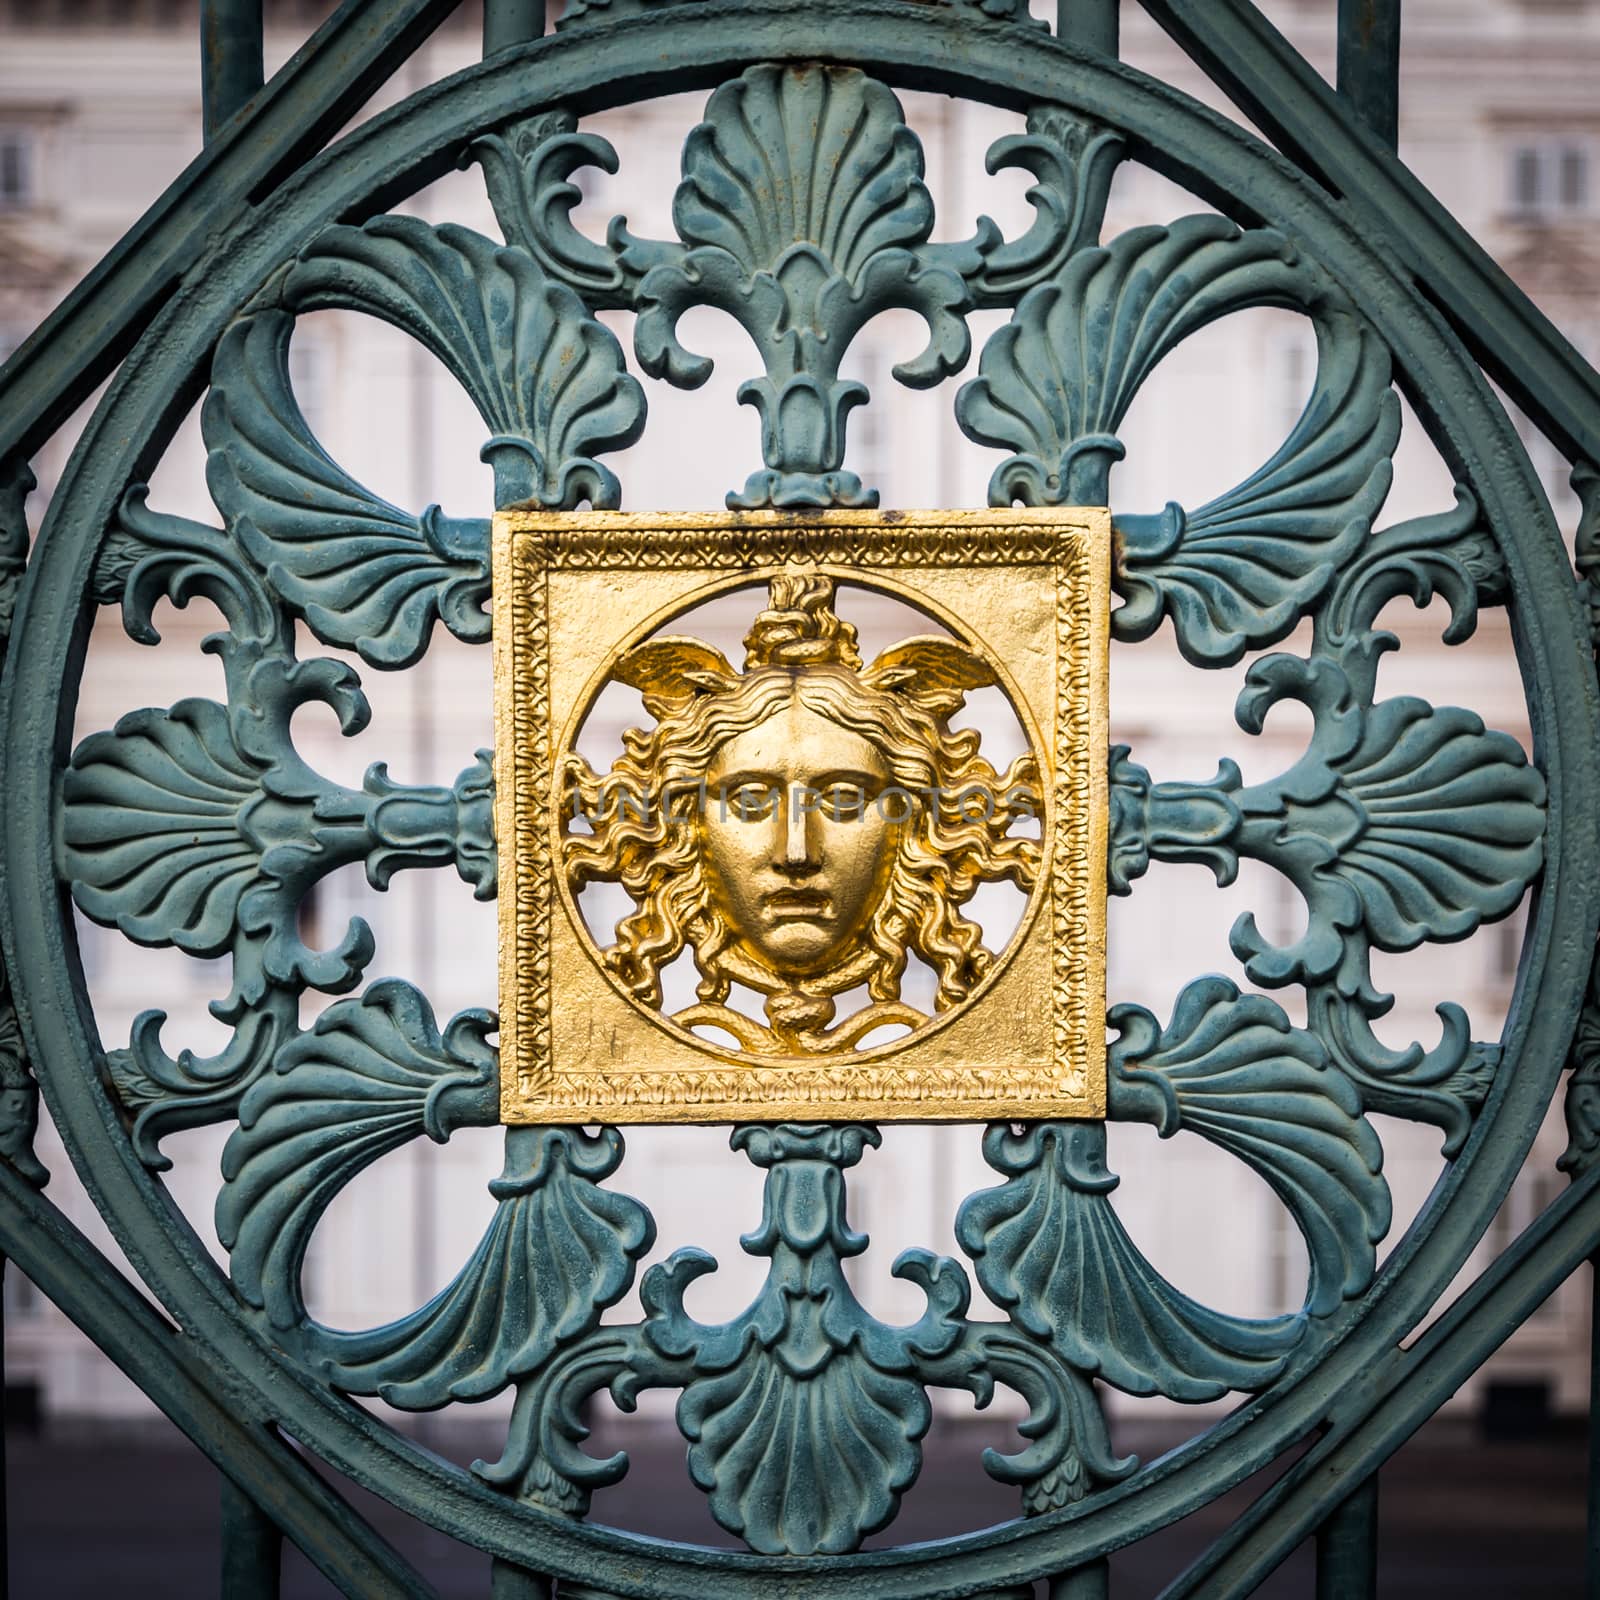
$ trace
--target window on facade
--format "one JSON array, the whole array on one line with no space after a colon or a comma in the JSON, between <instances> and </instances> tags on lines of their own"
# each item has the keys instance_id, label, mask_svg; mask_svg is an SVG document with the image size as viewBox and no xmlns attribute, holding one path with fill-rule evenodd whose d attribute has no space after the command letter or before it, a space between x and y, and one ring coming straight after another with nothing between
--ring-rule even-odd
<instances>
[{"instance_id":1,"label":"window on facade","mask_svg":"<svg viewBox=\"0 0 1600 1600\"><path fill-rule=\"evenodd\" d=\"M1502 398L1563 531L1570 535L1574 529L1579 511L1579 501L1571 486L1571 466L1560 450L1521 409L1513 404L1502 394ZM1600 327L1591 320L1564 315L1558 309L1553 312L1558 326L1582 357L1592 362L1600 353Z\"/></svg>"},{"instance_id":2,"label":"window on facade","mask_svg":"<svg viewBox=\"0 0 1600 1600\"><path fill-rule=\"evenodd\" d=\"M74 906L73 917L76 929L78 950L85 981L92 983L102 979L109 960L116 959L107 930L92 922Z\"/></svg>"},{"instance_id":3,"label":"window on facade","mask_svg":"<svg viewBox=\"0 0 1600 1600\"><path fill-rule=\"evenodd\" d=\"M1547 1169L1531 1158L1529 1164L1519 1171L1484 1240L1494 1255L1503 1254L1555 1199L1564 1181L1551 1165ZM1525 1335L1530 1332L1559 1333L1564 1324L1570 1299L1558 1289L1524 1320L1521 1331Z\"/></svg>"},{"instance_id":4,"label":"window on facade","mask_svg":"<svg viewBox=\"0 0 1600 1600\"><path fill-rule=\"evenodd\" d=\"M1527 902L1523 901L1512 914L1494 926L1494 977L1500 984L1509 986L1515 980L1527 927Z\"/></svg>"},{"instance_id":5,"label":"window on facade","mask_svg":"<svg viewBox=\"0 0 1600 1600\"><path fill-rule=\"evenodd\" d=\"M1570 492L1569 485L1570 467L1558 448L1518 408L1511 411L1519 435L1546 495L1559 510Z\"/></svg>"},{"instance_id":6,"label":"window on facade","mask_svg":"<svg viewBox=\"0 0 1600 1600\"><path fill-rule=\"evenodd\" d=\"M1587 152L1577 146L1563 146L1560 152L1558 171L1558 188L1560 205L1563 210L1585 210L1588 204L1588 171Z\"/></svg>"},{"instance_id":7,"label":"window on facade","mask_svg":"<svg viewBox=\"0 0 1600 1600\"><path fill-rule=\"evenodd\" d=\"M33 1320L42 1316L45 1302L35 1285L13 1266L9 1266L4 1275L2 1293L5 1319L9 1325L15 1320Z\"/></svg>"},{"instance_id":8,"label":"window on facade","mask_svg":"<svg viewBox=\"0 0 1600 1600\"><path fill-rule=\"evenodd\" d=\"M32 139L26 130L0 128L0 211L24 209L32 204L34 184Z\"/></svg>"},{"instance_id":9,"label":"window on facade","mask_svg":"<svg viewBox=\"0 0 1600 1600\"><path fill-rule=\"evenodd\" d=\"M1317 371L1317 351L1315 333L1309 319L1296 315L1286 319L1276 336L1274 350L1275 385L1271 403L1273 414L1268 423L1274 444L1287 440L1300 420L1308 402Z\"/></svg>"},{"instance_id":10,"label":"window on facade","mask_svg":"<svg viewBox=\"0 0 1600 1600\"><path fill-rule=\"evenodd\" d=\"M902 505L893 488L893 443L890 424L890 410L884 399L894 388L890 370L891 364L883 347L875 341L860 341L858 356L862 365L861 376L875 402L856 409L849 417L847 466L858 474L866 487L879 489L882 506Z\"/></svg>"},{"instance_id":11,"label":"window on facade","mask_svg":"<svg viewBox=\"0 0 1600 1600\"><path fill-rule=\"evenodd\" d=\"M328 354L326 346L313 330L302 325L296 328L289 347L288 368L291 390L308 428L314 437L321 438L323 428L328 420Z\"/></svg>"},{"instance_id":12,"label":"window on facade","mask_svg":"<svg viewBox=\"0 0 1600 1600\"><path fill-rule=\"evenodd\" d=\"M1509 209L1514 216L1528 220L1544 220L1585 215L1591 211L1591 148L1587 139L1569 137L1521 139L1512 147L1509 177Z\"/></svg>"}]
</instances>

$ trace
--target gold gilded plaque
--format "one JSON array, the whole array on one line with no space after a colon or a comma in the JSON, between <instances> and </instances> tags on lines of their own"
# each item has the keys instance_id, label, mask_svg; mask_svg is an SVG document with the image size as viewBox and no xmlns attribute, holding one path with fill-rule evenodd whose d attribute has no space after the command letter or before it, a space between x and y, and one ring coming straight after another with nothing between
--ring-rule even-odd
<instances>
[{"instance_id":1,"label":"gold gilded plaque","mask_svg":"<svg viewBox=\"0 0 1600 1600\"><path fill-rule=\"evenodd\" d=\"M494 519L496 818L499 849L501 1108L505 1123L1038 1119L1105 1114L1104 971L1109 513L1096 507L1042 510L682 514L505 512Z\"/></svg>"}]
</instances>

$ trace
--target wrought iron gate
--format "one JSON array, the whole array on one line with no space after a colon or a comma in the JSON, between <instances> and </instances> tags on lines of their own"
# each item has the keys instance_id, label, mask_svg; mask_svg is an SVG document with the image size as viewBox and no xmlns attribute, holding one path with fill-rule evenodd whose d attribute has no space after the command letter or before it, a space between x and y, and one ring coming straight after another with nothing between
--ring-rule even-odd
<instances>
[{"instance_id":1,"label":"wrought iron gate","mask_svg":"<svg viewBox=\"0 0 1600 1600\"><path fill-rule=\"evenodd\" d=\"M494 1555L496 1595L935 1597L1107 1593L1106 1555L1300 1452L1168 1594L1245 1594L1311 1534L1322 1595L1372 1593L1378 1467L1600 1243L1600 984L1595 977L1600 755L1594 652L1600 621L1600 379L1395 159L1400 0L1339 0L1339 90L1330 90L1247 0L1141 0L1273 144L1118 63L1118 0L1064 0L1053 31L1012 0L573 0L547 37L541 0L487 0L484 61L326 143L452 8L447 0L349 0L264 87L259 0L208 0L205 19L206 152L5 367L0 429L5 1012L0 1040L0 1245L216 1463L225 1479L226 1593L273 1594L281 1533L351 1595L428 1594L427 1584L323 1483L288 1438L422 1520ZM729 505L802 512L874 504L846 453L846 414L870 398L839 371L851 338L881 308L917 311L930 337L898 381L935 386L967 362L971 311L1009 312L953 401L964 433L998 452L991 504L1114 506L1114 638L1138 642L1166 625L1196 666L1251 665L1236 714L1247 731L1288 700L1315 719L1304 758L1273 780L1155 781L1126 748L1110 752L1108 884L1128 894L1153 860L1269 864L1306 900L1306 933L1280 945L1244 918L1233 948L1255 986L1303 990L1308 1025L1220 977L1196 978L1165 1016L1113 1006L1106 1115L1207 1138L1268 1181L1303 1233L1311 1269L1301 1312L1261 1323L1203 1307L1159 1277L1115 1218L1100 1120L991 1126L982 1143L998 1182L964 1202L956 1228L968 1265L912 1250L896 1266L928 1299L910 1327L877 1322L850 1291L846 1175L878 1135L865 1123L741 1126L732 1143L766 1173L765 1212L747 1247L768 1261L766 1284L742 1317L702 1327L682 1299L710 1258L687 1251L645 1274L641 1321L605 1321L654 1238L613 1129L510 1127L491 1231L442 1295L391 1327L345 1334L309 1318L298 1281L309 1238L338 1190L393 1148L501 1117L493 1015L475 1010L441 1024L416 987L386 979L299 1028L301 994L356 990L374 950L364 923L330 951L301 942L299 901L330 870L452 867L488 897L497 869L487 754L448 788L342 787L308 767L289 735L296 708L322 701L353 731L368 709L350 668L295 655L294 625L384 671L416 663L435 628L488 640L489 522L383 504L322 450L296 407L286 353L297 316L335 306L389 320L443 361L482 413L498 508L616 507L622 488L601 458L641 435L645 401L599 311L630 310L643 370L693 389L707 370L674 329L699 304L737 318L761 361L740 395L760 411L763 461ZM1121 424L1140 382L1190 332L1262 304L1308 317L1319 355L1313 398L1285 444L1251 479L1206 507L1124 515L1111 492ZM1027 1400L1026 1448L980 1467L1018 1490L1017 1520L944 1542L859 1552L917 1475L931 1387L988 1395L1003 1384ZM586 1522L589 1494L627 1469L582 1451L587 1398L677 1388L691 1475L747 1554L658 1542ZM1441 595L1457 642L1487 606L1508 608L1535 738L1535 761L1469 711L1377 694L1384 604ZM145 1017L126 1043L97 1037L68 912L70 904L134 939L233 961L227 1048L199 1058ZM71 721L93 608L117 606L132 637L151 643L157 601L215 603L228 698L140 711L71 748ZM1531 897L1516 994L1502 1038L1481 1041L1448 996L1434 1047L1383 1044L1370 956L1463 937ZM936 244L920 146L893 91L926 88L1026 113L988 160L1032 175L1033 227ZM685 89L708 96L684 152L671 240L577 231L575 172L618 162L583 116ZM1486 1232L1566 1071L1570 1188L1419 1337L1403 1346ZM504 1456L465 1472L421 1450L345 1397L417 1409L516 1391ZM1246 1393L1227 1420L1150 1466L1112 1454L1095 1384L1190 1402ZM163 1136L230 1122L218 1223L231 1263L222 1275L163 1196ZM1434 1125L1450 1164L1430 1203L1377 1271L1391 1213L1371 1111ZM47 1199L31 1143L41 1091L84 1182L156 1300L137 1293ZM1384 525L1400 390L1457 478L1455 507ZM1220 211L1101 240L1109 181L1121 162L1145 163ZM144 486L200 394L218 527L165 514ZM1574 567L1492 379L1568 457L1585 510ZM457 164L482 172L504 240L388 212ZM110 377L40 530L24 526L30 457ZM970 1271L1008 1320L969 1318ZM1272 650L1310 619L1306 653Z\"/></svg>"}]
</instances>

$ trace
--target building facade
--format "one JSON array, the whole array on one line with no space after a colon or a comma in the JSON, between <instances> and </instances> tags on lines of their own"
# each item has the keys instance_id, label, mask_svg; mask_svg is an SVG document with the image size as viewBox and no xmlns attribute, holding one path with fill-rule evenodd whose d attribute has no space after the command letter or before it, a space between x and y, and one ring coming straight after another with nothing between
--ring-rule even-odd
<instances>
[{"instance_id":1,"label":"building facade","mask_svg":"<svg viewBox=\"0 0 1600 1600\"><path fill-rule=\"evenodd\" d=\"M1400 154L1592 358L1600 347L1600 4L1581 0L1409 0ZM193 7L178 0L0 1L0 354L17 344L194 156L201 130ZM333 456L394 503L480 516L490 499L478 418L433 358L389 327L345 313L316 313L296 330L291 371L305 417ZM1182 346L1138 400L1124 433L1130 461L1114 478L1114 511L1202 504L1263 464L1292 428L1314 381L1316 348L1303 318L1263 309L1201 333ZM470 1133L388 1157L341 1197L319 1234L306 1282L312 1312L336 1326L372 1326L413 1308L451 1277L488 1221L497 1140ZM1185 1135L1162 1145L1148 1129L1112 1128L1122 1218L1156 1265L1187 1292L1238 1313L1267 1315L1299 1305L1305 1255L1286 1213L1247 1169ZM1159 866L1110 912L1108 994L1166 1015L1185 981L1213 969L1248 987L1227 942L1230 923L1248 905L1283 938L1305 917L1288 882L1247 868L1236 885L1219 890L1204 867ZM402 874L380 895L354 866L325 881L302 911L313 944L335 944L354 915L372 923L380 948L370 976L405 975L429 993L441 1013L494 1002L494 910L443 873ZM1231 711L1246 668L1204 674L1182 662L1166 635L1112 655L1112 731L1157 778L1207 778L1223 756L1262 777L1291 763L1308 731L1285 708L1259 738L1241 733ZM352 784L375 759L409 782L449 783L492 738L488 653L441 639L418 671L390 676L360 669L376 714L356 739L315 721L296 737L320 770ZM857 341L846 369L876 397L851 423L851 464L891 508L981 506L994 458L961 438L944 388L920 394L894 386L889 368L918 348L915 319L886 314ZM691 1241L716 1253L723 1269L696 1287L692 1308L707 1321L735 1313L758 1281L737 1240L760 1216L760 1173L726 1151L727 1129L636 1129L620 1179L658 1218L657 1260ZM613 459L631 509L712 509L757 459L757 418L735 400L739 329L702 311L685 322L691 344L720 361L707 387L691 395L646 381L654 420L645 442ZM914 1316L915 1296L884 1265L909 1244L952 1253L959 1199L991 1182L975 1127L891 1127L852 1188L853 1222L876 1241L857 1290L879 1316ZM80 918L84 960L106 1043L122 1043L141 1011L165 1010L168 1047L216 1048L225 1032L205 1008L228 991L227 965L141 948ZM1441 645L1442 610L1396 603L1386 620L1403 642L1382 668L1384 692L1470 705L1527 746L1527 714L1504 616L1491 612L1466 646ZM94 634L77 725L81 736L138 707L221 693L221 669L199 646L216 619L202 604L161 614L162 646L136 646L104 612ZM1436 1041L1439 999L1465 1002L1478 1038L1495 1038L1511 993L1522 923L1516 918L1395 965L1395 1008L1378 1026L1386 1042ZM942 237L964 237L981 207L1014 233L1028 217L1022 176L984 177L984 150L1021 119L930 96L906 96L907 114L925 146ZM35 1380L52 1415L135 1416L149 1403L14 1273L7 1281L7 1378ZM598 232L617 210L641 233L667 233L680 144L702 102L685 96L585 123L611 138L623 161L618 176L585 171L578 224ZM1488 1381L1545 1380L1558 1407L1578 1407L1587 1397L1587 1297L1576 1279L1525 1325L1455 1403L1471 1407ZM1396 1209L1391 1249L1443 1170L1434 1131L1377 1117ZM1452 476L1408 415L1384 523L1450 509ZM223 1129L169 1139L171 1191L190 1223L220 1256L211 1225ZM153 507L212 520L196 414L150 484ZM1129 164L1116 177L1105 233L1206 208L1163 179ZM1205 99L1216 95L1135 4L1127 5L1123 48L1128 61ZM1508 1238L1547 1203L1564 1134L1554 1114L1496 1225ZM373 108L474 60L478 30L466 13L438 34ZM444 177L415 202L419 214L494 232L493 214L471 170ZM1279 0L1264 7L1312 59L1332 66L1332 0ZM115 1252L47 1126L38 1147L73 1218ZM269 6L269 72L317 19L317 6ZM1529 431L1528 445L1569 536L1577 509L1553 451ZM68 444L60 436L40 461L30 520L42 516ZM629 317L609 319L627 347Z\"/></svg>"}]
</instances>

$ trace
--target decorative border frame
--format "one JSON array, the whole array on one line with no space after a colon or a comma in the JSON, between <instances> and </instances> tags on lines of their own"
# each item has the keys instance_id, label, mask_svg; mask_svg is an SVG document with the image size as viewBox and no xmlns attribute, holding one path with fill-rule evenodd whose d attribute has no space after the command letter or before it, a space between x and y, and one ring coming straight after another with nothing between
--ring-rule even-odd
<instances>
[{"instance_id":1,"label":"decorative border frame","mask_svg":"<svg viewBox=\"0 0 1600 1600\"><path fill-rule=\"evenodd\" d=\"M496 826L499 849L501 1120L507 1123L645 1123L808 1120L987 1120L1102 1117L1105 1110L1104 1004L1110 516L1102 507L945 512L498 513L493 532ZM698 1058L641 1071L556 1063L552 1012L567 999L551 967L559 897L549 815L555 739L551 697L552 575L689 570L715 578L790 562L846 567L913 586L919 570L1053 568L1054 705L1034 708L1040 734L1051 743L1050 808L1044 832L1049 869L1019 936L1020 949L1051 941L1041 972L1050 989L1049 1059L955 1066L923 1060L929 1035L986 1004L994 977L969 1001L904 1040L812 1064L767 1064L682 1033L652 1012L664 1056ZM637 1004L612 989L616 1001L637 1012Z\"/></svg>"}]
</instances>

